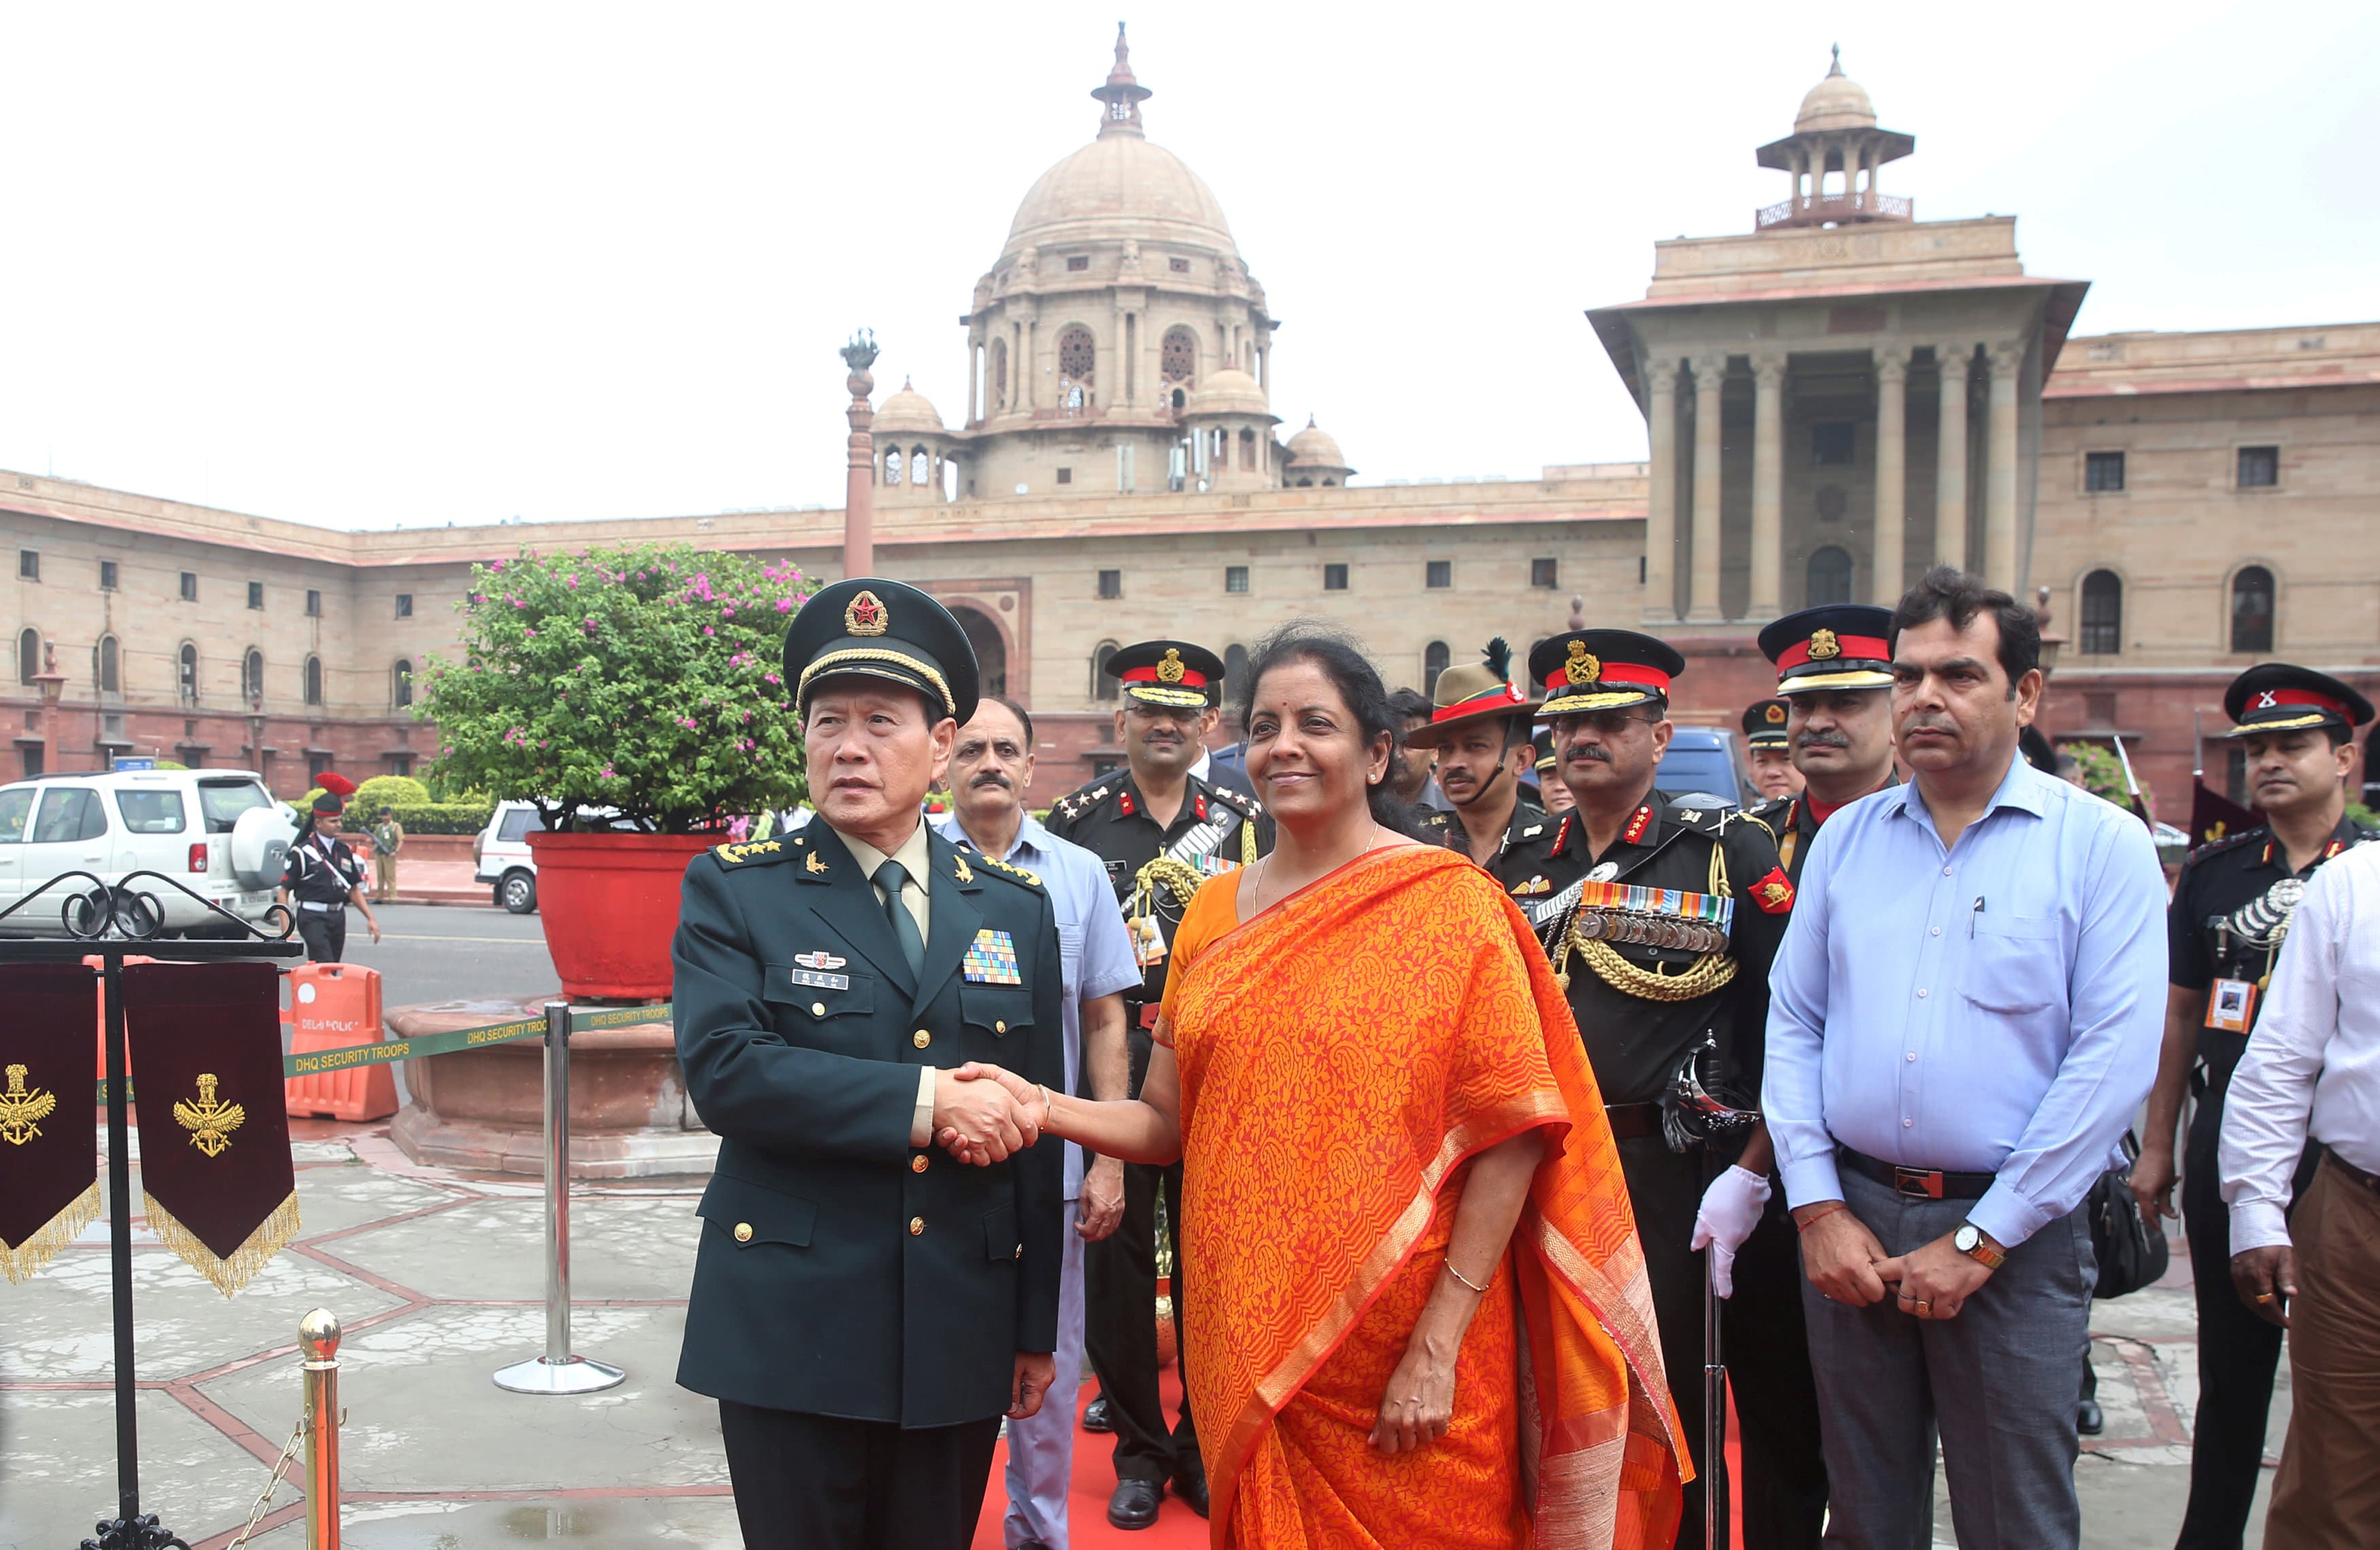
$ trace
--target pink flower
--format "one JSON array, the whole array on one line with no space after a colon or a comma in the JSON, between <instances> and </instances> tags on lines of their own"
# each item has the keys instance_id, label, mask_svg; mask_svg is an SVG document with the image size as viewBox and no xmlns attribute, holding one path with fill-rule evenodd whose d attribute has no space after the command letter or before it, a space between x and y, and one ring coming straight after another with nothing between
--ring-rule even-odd
<instances>
[{"instance_id":1,"label":"pink flower","mask_svg":"<svg viewBox=\"0 0 2380 1550\"><path fill-rule=\"evenodd\" d=\"M696 722L691 718L681 717L678 724L685 729L691 731L696 729Z\"/></svg>"},{"instance_id":2,"label":"pink flower","mask_svg":"<svg viewBox=\"0 0 2380 1550\"><path fill-rule=\"evenodd\" d=\"M795 605L791 598L780 598L776 604L776 609L781 615L790 613Z\"/></svg>"},{"instance_id":3,"label":"pink flower","mask_svg":"<svg viewBox=\"0 0 2380 1550\"><path fill-rule=\"evenodd\" d=\"M571 589L577 589L579 584L579 579L575 573L565 577L565 586Z\"/></svg>"},{"instance_id":4,"label":"pink flower","mask_svg":"<svg viewBox=\"0 0 2380 1550\"><path fill-rule=\"evenodd\" d=\"M714 637L716 633L714 627L706 625L703 629L702 634L706 637Z\"/></svg>"}]
</instances>

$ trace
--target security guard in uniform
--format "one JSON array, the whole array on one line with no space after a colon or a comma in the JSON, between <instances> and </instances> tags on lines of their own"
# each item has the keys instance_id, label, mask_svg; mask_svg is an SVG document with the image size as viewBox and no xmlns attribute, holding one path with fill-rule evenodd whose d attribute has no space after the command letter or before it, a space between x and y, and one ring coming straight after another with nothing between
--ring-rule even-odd
<instances>
[{"instance_id":1,"label":"security guard in uniform","mask_svg":"<svg viewBox=\"0 0 2380 1550\"><path fill-rule=\"evenodd\" d=\"M1422 835L1488 867L1517 842L1540 837L1546 831L1546 810L1539 797L1520 776L1535 763L1530 723L1539 702L1511 681L1510 648L1499 637L1487 643L1481 664L1446 668L1436 682L1431 721L1405 734L1407 746L1437 751L1436 777L1451 808L1424 812L1418 821Z\"/></svg>"},{"instance_id":2,"label":"security guard in uniform","mask_svg":"<svg viewBox=\"0 0 2380 1550\"><path fill-rule=\"evenodd\" d=\"M1784 708L1782 726L1801 787L1792 795L1762 802L1751 812L1775 832L1787 876L1796 886L1817 829L1841 806L1900 782L1894 764L1889 690L1892 686L1889 610L1871 605L1843 604L1807 609L1780 618L1759 632L1758 646L1779 672L1779 698L1761 704Z\"/></svg>"},{"instance_id":3,"label":"security guard in uniform","mask_svg":"<svg viewBox=\"0 0 2380 1550\"><path fill-rule=\"evenodd\" d=\"M365 871L350 848L339 837L346 798L358 789L352 780L327 770L321 776L322 790L312 801L310 813L287 851L279 889L280 902L293 909L298 933L306 945L310 962L337 962L343 959L348 903L361 910L375 944L382 934L363 889Z\"/></svg>"},{"instance_id":4,"label":"security guard in uniform","mask_svg":"<svg viewBox=\"0 0 2380 1550\"><path fill-rule=\"evenodd\" d=\"M1676 798L1654 788L1655 771L1673 730L1666 715L1670 684L1685 663L1668 644L1631 631L1601 629L1563 632L1540 644L1527 666L1548 693L1537 714L1552 723L1560 773L1578 802L1540 838L1512 847L1490 869L1536 925L1565 988L1611 1122L1644 1251L1670 1387L1696 1461L1697 1483L1689 1485L1678 1545L1702 1545L1703 1261L1690 1245L1706 1178L1734 1153L1735 1142L1695 1143L1677 1127L1674 1100L1682 1070L1745 1095L1758 1092L1769 970L1793 897L1767 829L1735 807L1704 796ZM1763 1383L1757 1348L1730 1350L1746 1407ZM1757 1473L1746 1428L1746 1487ZM1744 1529L1751 1544L1759 1515L1748 1508Z\"/></svg>"},{"instance_id":5,"label":"security guard in uniform","mask_svg":"<svg viewBox=\"0 0 2380 1550\"><path fill-rule=\"evenodd\" d=\"M2284 1332L2243 1305L2225 1270L2230 1263L2229 1215L2218 1189L2217 1148L2228 1087L2261 1008L2262 993L2309 876L2343 849L2378 837L2344 816L2354 762L2352 729L2373 720L2374 707L2362 694L2330 676L2277 662L2251 667L2228 686L2224 707L2236 725L2226 737L2243 748L2252 799L2269 823L2195 849L2185 863L2169 908L2169 994L2166 1036L2131 1181L2148 1219L2171 1213L2175 1139L2185 1085L2198 1097L2181 1171L2182 1212L2197 1283L2199 1397L2193 1432L2190 1495L2178 1544L2192 1549L2241 1544L2265 1449L2265 1423ZM2321 1148L2310 1142L2295 1177L2293 1199L2311 1184Z\"/></svg>"},{"instance_id":6,"label":"security guard in uniform","mask_svg":"<svg viewBox=\"0 0 2380 1550\"><path fill-rule=\"evenodd\" d=\"M749 1545L962 1550L973 1538L1002 1417L1036 1410L1050 1380L1062 1268L1062 1148L1038 1144L1017 1105L953 1073L970 1059L1021 1066L1031 1081L1062 1083L1060 946L1050 899L1033 875L961 850L920 823L920 803L978 702L978 665L961 626L926 593L891 580L854 578L821 590L794 618L783 665L801 719L817 820L794 835L715 848L688 865L674 952L675 1039L690 1100L722 1144L698 1211L703 1222L677 1381L718 1400L737 1509ZM945 1127L993 1141L990 1166L963 1166L933 1146Z\"/></svg>"},{"instance_id":7,"label":"security guard in uniform","mask_svg":"<svg viewBox=\"0 0 2380 1550\"><path fill-rule=\"evenodd\" d=\"M1139 993L1126 992L1131 1093L1136 1095L1150 1058L1152 1028L1164 993L1172 937L1202 880L1248 864L1270 848L1257 799L1191 774L1217 717L1225 667L1215 653L1186 641L1158 640L1128 645L1111 655L1104 670L1120 680L1128 770L1096 779L1056 802L1045 825L1054 836L1087 848L1104 861L1146 974ZM1154 1523L1167 1483L1202 1517L1208 1498L1194 1419L1185 1392L1176 1424L1169 1430L1162 1411L1155 1326L1157 1201L1163 1193L1173 1268L1170 1290L1178 1339L1188 1315L1180 1245L1182 1169L1125 1164L1125 1205L1116 1232L1085 1248L1086 1351L1102 1386L1086 1424L1115 1433L1116 1483L1107 1516L1118 1528L1141 1529Z\"/></svg>"},{"instance_id":8,"label":"security guard in uniform","mask_svg":"<svg viewBox=\"0 0 2380 1550\"><path fill-rule=\"evenodd\" d=\"M1803 780L1791 759L1791 741L1787 730L1789 706L1780 697L1759 701L1743 711L1741 723L1745 738L1751 783L1765 803L1791 798L1802 789Z\"/></svg>"}]
</instances>

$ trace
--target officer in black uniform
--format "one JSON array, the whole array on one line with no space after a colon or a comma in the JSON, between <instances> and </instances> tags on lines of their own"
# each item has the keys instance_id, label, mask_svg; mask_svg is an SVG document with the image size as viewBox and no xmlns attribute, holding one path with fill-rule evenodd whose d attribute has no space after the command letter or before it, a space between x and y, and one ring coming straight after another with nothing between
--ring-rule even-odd
<instances>
[{"instance_id":1,"label":"officer in black uniform","mask_svg":"<svg viewBox=\"0 0 2380 1550\"><path fill-rule=\"evenodd\" d=\"M343 959L347 907L351 902L362 912L375 944L382 934L363 888L366 873L350 848L340 837L345 799L356 790L355 783L334 772L323 772L311 810L286 854L278 901L295 910L297 929L313 962L337 962Z\"/></svg>"},{"instance_id":2,"label":"officer in black uniform","mask_svg":"<svg viewBox=\"0 0 2380 1550\"><path fill-rule=\"evenodd\" d=\"M2269 822L2192 851L2181 872L2169 909L2170 982L2166 1036L2132 1183L2149 1220L2170 1214L2174 1141L2185 1085L2198 1096L2181 1173L2183 1215L2196 1281L2199 1386L2188 1504L2178 1544L2189 1550L2241 1544L2264 1453L2266 1419L2284 1332L2244 1307L2229 1280L2229 1216L2218 1188L2217 1148L2228 1086L2261 1008L2262 993L2308 877L2339 851L2380 836L2357 827L2344 813L2354 761L2352 729L2373 720L2374 707L2363 695L2331 676L2284 664L2264 664L2243 672L2226 691L2225 709L2236 725L2227 736L2244 749L2251 798ZM2320 1145L2309 1142L2295 1178L2294 1199L2311 1184Z\"/></svg>"},{"instance_id":3,"label":"officer in black uniform","mask_svg":"<svg viewBox=\"0 0 2380 1550\"><path fill-rule=\"evenodd\" d=\"M1706 1145L1664 1134L1674 1123L1672 1098L1682 1069L1693 1061L1701 1079L1742 1096L1758 1092L1769 970L1793 897L1767 829L1735 807L1701 795L1675 798L1654 787L1656 767L1672 732L1667 711L1670 685L1685 662L1667 644L1632 631L1602 629L1563 632L1540 644L1528 665L1548 695L1537 714L1553 724L1560 773L1578 801L1542 838L1513 847L1490 869L1536 926L1568 995L1608 1110L1642 1242L1668 1375L1699 1479L1688 1490L1678 1545L1702 1545L1703 1261L1690 1245L1707 1178L1732 1159L1740 1141ZM1763 1383L1758 1349L1730 1349L1745 1407ZM1747 1489L1757 1472L1749 1426L1745 1437ZM1747 1544L1758 1518L1746 1510Z\"/></svg>"},{"instance_id":4,"label":"officer in black uniform","mask_svg":"<svg viewBox=\"0 0 2380 1550\"><path fill-rule=\"evenodd\" d=\"M972 1538L1002 1415L1030 1414L1050 1385L1065 1223L1062 1147L1036 1144L1019 1107L952 1073L968 1060L996 1061L1044 1084L1062 1083L1060 946L1050 900L1033 875L958 849L918 821L921 801L978 702L978 665L961 626L931 597L895 581L855 578L823 589L797 613L784 644L784 676L800 713L818 821L781 838L719 846L688 865L674 951L675 1038L690 1100L722 1144L698 1211L703 1222L677 1381L717 1399L739 1516L748 1545L962 1550ZM990 1166L965 1166L934 1147L944 1127L998 1141Z\"/></svg>"},{"instance_id":5,"label":"officer in black uniform","mask_svg":"<svg viewBox=\"0 0 2380 1550\"><path fill-rule=\"evenodd\" d=\"M1437 751L1437 780L1451 807L1422 813L1417 820L1421 836L1489 866L1519 841L1538 838L1546 832L1544 801L1520 775L1535 763L1530 724L1539 702L1511 681L1510 650L1500 637L1488 642L1481 663L1448 668L1438 677L1430 722L1405 734L1406 746Z\"/></svg>"},{"instance_id":6,"label":"officer in black uniform","mask_svg":"<svg viewBox=\"0 0 2380 1550\"><path fill-rule=\"evenodd\" d=\"M1250 863L1271 848L1257 799L1190 774L1215 720L1225 668L1215 653L1189 642L1160 640L1136 643L1113 653L1104 669L1121 682L1128 771L1098 778L1056 802L1045 825L1054 836L1090 848L1105 864L1147 977L1138 994L1126 993L1131 1094L1136 1096L1148 1064L1153 1027L1165 987L1171 940L1200 882ZM1162 1192L1173 1267L1170 1290L1178 1339L1187 1314L1180 1243L1182 1169L1126 1163L1124 1213L1116 1232L1085 1249L1086 1350L1102 1388L1086 1422L1095 1430L1113 1430L1117 1483L1107 1515L1115 1527L1138 1530L1154 1523L1167 1483L1202 1517L1207 1509L1207 1484L1187 1395L1170 1431L1163 1415L1154 1320L1156 1208Z\"/></svg>"},{"instance_id":7,"label":"officer in black uniform","mask_svg":"<svg viewBox=\"0 0 2380 1550\"><path fill-rule=\"evenodd\" d=\"M1784 707L1783 726L1802 787L1795 795L1757 804L1751 812L1775 832L1787 876L1796 886L1814 838L1826 818L1852 800L1900 783L1894 763L1889 696L1891 685L1891 611L1873 605L1841 604L1807 609L1779 618L1760 632L1757 644L1779 672L1779 698L1757 705ZM1772 1203L1783 1216L1781 1194Z\"/></svg>"},{"instance_id":8,"label":"officer in black uniform","mask_svg":"<svg viewBox=\"0 0 2380 1550\"><path fill-rule=\"evenodd\" d=\"M1742 713L1741 723L1745 739L1751 783L1763 804L1790 798L1800 791L1803 782L1791 759L1791 740L1787 730L1789 706L1783 699L1774 697L1755 702Z\"/></svg>"}]
</instances>

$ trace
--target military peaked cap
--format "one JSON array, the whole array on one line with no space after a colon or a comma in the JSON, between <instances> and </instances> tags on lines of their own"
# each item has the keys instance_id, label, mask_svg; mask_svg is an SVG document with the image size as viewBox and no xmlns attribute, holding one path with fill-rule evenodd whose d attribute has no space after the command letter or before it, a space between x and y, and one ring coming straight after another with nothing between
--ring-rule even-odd
<instances>
[{"instance_id":1,"label":"military peaked cap","mask_svg":"<svg viewBox=\"0 0 2380 1550\"><path fill-rule=\"evenodd\" d=\"M1790 708L1789 702L1779 697L1755 702L1742 713L1742 724L1749 749L1783 749L1791 746L1787 726Z\"/></svg>"},{"instance_id":2,"label":"military peaked cap","mask_svg":"<svg viewBox=\"0 0 2380 1550\"><path fill-rule=\"evenodd\" d=\"M2269 662L2250 668L2234 679L2226 692L2223 708L2237 725L2225 737L2234 738L2257 734L2325 726L2350 728L2373 721L2375 708L2366 697L2336 677L2305 667Z\"/></svg>"},{"instance_id":3,"label":"military peaked cap","mask_svg":"<svg viewBox=\"0 0 2380 1550\"><path fill-rule=\"evenodd\" d=\"M1652 702L1666 706L1672 679L1685 669L1685 658L1666 643L1640 633L1616 629L1593 629L1560 633L1538 643L1529 660L1530 674L1547 686L1547 697L1538 713L1548 718Z\"/></svg>"},{"instance_id":4,"label":"military peaked cap","mask_svg":"<svg viewBox=\"0 0 2380 1550\"><path fill-rule=\"evenodd\" d=\"M1183 641L1158 639L1120 648L1109 657L1102 670L1119 680L1125 696L1150 704L1183 709L1199 709L1219 704L1225 670L1223 662L1208 649Z\"/></svg>"},{"instance_id":5,"label":"military peaked cap","mask_svg":"<svg viewBox=\"0 0 2380 1550\"><path fill-rule=\"evenodd\" d=\"M1761 652L1779 668L1779 694L1830 690L1891 688L1891 613L1874 605L1839 604L1805 609L1781 617L1764 629L1756 639Z\"/></svg>"},{"instance_id":6,"label":"military peaked cap","mask_svg":"<svg viewBox=\"0 0 2380 1550\"><path fill-rule=\"evenodd\" d=\"M879 578L854 578L825 587L801 606L786 634L783 660L784 677L794 687L796 713L804 713L818 686L836 677L864 677L892 682L920 691L930 706L964 724L972 717L978 702L978 668L973 647L953 616L928 593L907 584Z\"/></svg>"}]
</instances>

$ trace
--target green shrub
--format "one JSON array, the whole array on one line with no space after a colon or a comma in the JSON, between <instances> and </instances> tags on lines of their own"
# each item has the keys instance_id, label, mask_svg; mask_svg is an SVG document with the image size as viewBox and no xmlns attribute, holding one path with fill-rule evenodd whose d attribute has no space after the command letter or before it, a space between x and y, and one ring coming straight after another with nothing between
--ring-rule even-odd
<instances>
[{"instance_id":1,"label":"green shrub","mask_svg":"<svg viewBox=\"0 0 2380 1550\"><path fill-rule=\"evenodd\" d=\"M399 808L428 803L432 800L429 787L421 781L411 776L385 775L370 777L361 783L348 803L349 811L374 817L382 804Z\"/></svg>"},{"instance_id":2,"label":"green shrub","mask_svg":"<svg viewBox=\"0 0 2380 1550\"><path fill-rule=\"evenodd\" d=\"M494 810L494 802L486 799L441 803L430 802L394 805L394 817L409 835L477 835L485 827Z\"/></svg>"},{"instance_id":3,"label":"green shrub","mask_svg":"<svg viewBox=\"0 0 2380 1550\"><path fill-rule=\"evenodd\" d=\"M2366 829L2380 830L2380 812L2367 806L2350 801L2346 807L2346 815L2359 826Z\"/></svg>"}]
</instances>

